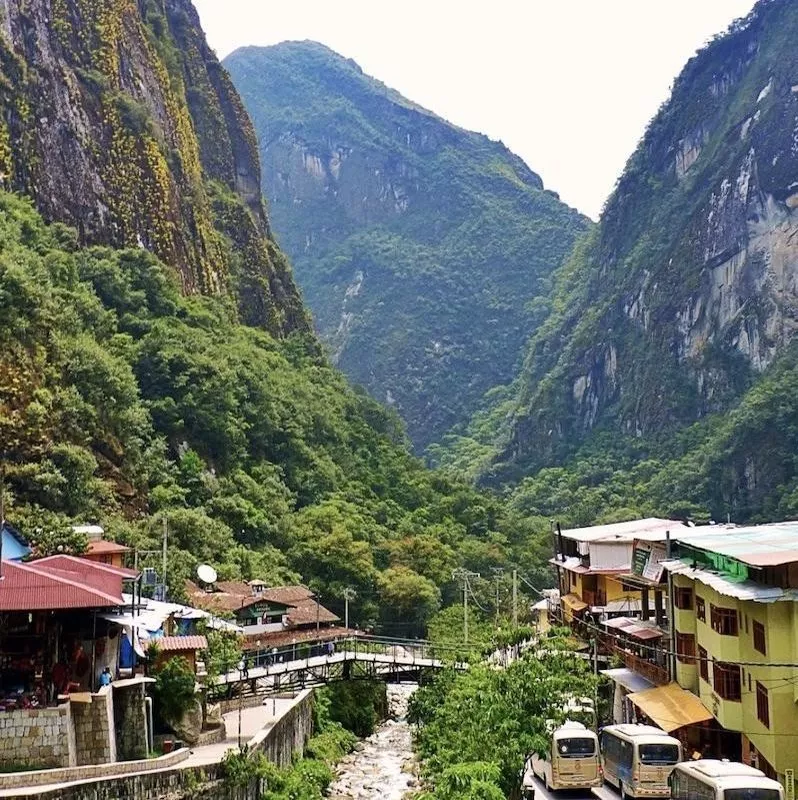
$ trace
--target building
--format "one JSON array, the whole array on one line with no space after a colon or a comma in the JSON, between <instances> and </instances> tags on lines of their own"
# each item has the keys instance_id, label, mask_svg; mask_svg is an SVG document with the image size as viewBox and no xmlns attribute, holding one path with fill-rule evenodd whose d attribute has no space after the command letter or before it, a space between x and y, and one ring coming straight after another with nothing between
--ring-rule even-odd
<instances>
[{"instance_id":1,"label":"building","mask_svg":"<svg viewBox=\"0 0 798 800\"><path fill-rule=\"evenodd\" d=\"M85 535L88 541L87 551L81 556L89 560L117 567L124 567L127 554L131 552L130 548L104 539L105 532L101 525L90 525L73 526L73 532Z\"/></svg>"},{"instance_id":2,"label":"building","mask_svg":"<svg viewBox=\"0 0 798 800\"><path fill-rule=\"evenodd\" d=\"M20 561L30 556L32 550L24 536L9 523L4 520L0 526L0 558L3 560L16 561Z\"/></svg>"},{"instance_id":3,"label":"building","mask_svg":"<svg viewBox=\"0 0 798 800\"><path fill-rule=\"evenodd\" d=\"M684 522L655 518L558 531L555 536L555 556L550 562L557 571L564 622L571 622L586 613L602 618L620 615L648 618L652 608L657 619L663 621L665 614L662 588L634 574L633 561L636 541L663 546L668 538L688 529Z\"/></svg>"},{"instance_id":4,"label":"building","mask_svg":"<svg viewBox=\"0 0 798 800\"><path fill-rule=\"evenodd\" d=\"M137 576L124 570L68 556L57 556L28 563L4 559L0 564L0 619L0 707L3 723L0 727L0 769L17 769L21 765L33 767L63 767L145 758L147 753L147 720L145 710L145 679L132 679L101 687L99 677L106 666L115 675L123 631L105 617L124 607L123 584Z\"/></svg>"},{"instance_id":5,"label":"building","mask_svg":"<svg viewBox=\"0 0 798 800\"><path fill-rule=\"evenodd\" d=\"M738 758L785 782L785 771L798 769L798 553L798 521L758 526L716 529L711 535L680 535L674 559L664 563L672 584L673 623L676 655L673 669L679 685L698 695L724 732L721 751L713 755Z\"/></svg>"},{"instance_id":6,"label":"building","mask_svg":"<svg viewBox=\"0 0 798 800\"><path fill-rule=\"evenodd\" d=\"M218 581L210 588L202 588L190 581L186 582L186 595L193 605L214 614L230 614L243 630L245 650L255 650L283 646L288 644L312 640L336 638L346 631L334 626L341 620L338 616L320 604L312 591L303 585L268 588L263 581L254 580L249 582L237 581Z\"/></svg>"}]
</instances>

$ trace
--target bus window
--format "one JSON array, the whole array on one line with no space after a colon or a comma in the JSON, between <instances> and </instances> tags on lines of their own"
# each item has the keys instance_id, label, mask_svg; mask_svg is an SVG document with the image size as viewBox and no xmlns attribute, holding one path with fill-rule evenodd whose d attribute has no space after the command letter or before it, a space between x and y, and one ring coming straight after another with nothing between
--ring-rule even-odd
<instances>
[{"instance_id":1,"label":"bus window","mask_svg":"<svg viewBox=\"0 0 798 800\"><path fill-rule=\"evenodd\" d=\"M780 800L780 793L778 789L756 788L741 788L737 789L726 789L722 800Z\"/></svg>"},{"instance_id":2,"label":"bus window","mask_svg":"<svg viewBox=\"0 0 798 800\"><path fill-rule=\"evenodd\" d=\"M672 765L679 762L679 749L677 745L666 743L639 744L639 757L642 764L649 765Z\"/></svg>"},{"instance_id":3,"label":"bus window","mask_svg":"<svg viewBox=\"0 0 798 800\"><path fill-rule=\"evenodd\" d=\"M573 738L559 739L556 744L559 755L565 758L580 758L594 755L595 751L595 742L592 738L574 737Z\"/></svg>"}]
</instances>

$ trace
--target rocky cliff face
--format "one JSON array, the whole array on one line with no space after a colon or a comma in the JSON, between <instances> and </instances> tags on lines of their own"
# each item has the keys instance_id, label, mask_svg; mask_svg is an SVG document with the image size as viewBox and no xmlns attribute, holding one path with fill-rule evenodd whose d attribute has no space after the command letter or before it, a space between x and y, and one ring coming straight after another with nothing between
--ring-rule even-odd
<instances>
[{"instance_id":1,"label":"rocky cliff face","mask_svg":"<svg viewBox=\"0 0 798 800\"><path fill-rule=\"evenodd\" d=\"M407 423L411 438L419 451L471 414L485 391L512 378L525 340L540 318L549 277L589 222L544 189L541 179L501 144L451 125L364 74L357 65L313 42L294 42L270 48L244 48L224 61L245 101L259 135L264 168L263 185L277 237L290 256L320 332L341 369L381 401L394 405Z\"/></svg>"},{"instance_id":2,"label":"rocky cliff face","mask_svg":"<svg viewBox=\"0 0 798 800\"><path fill-rule=\"evenodd\" d=\"M691 60L676 82L671 99L656 116L610 198L597 230L558 277L556 308L532 342L525 365L514 423L502 461L528 468L558 461L598 426L644 437L728 408L793 340L798 322L798 58L793 44L798 33L798 6L788 0L767 0Z\"/></svg>"},{"instance_id":3,"label":"rocky cliff face","mask_svg":"<svg viewBox=\"0 0 798 800\"><path fill-rule=\"evenodd\" d=\"M205 42L195 10L188 0L0 0L0 186L29 194L47 218L77 227L82 242L145 247L177 269L185 293L237 292L242 319L280 334L308 325L288 267L271 240L259 193L260 168L254 133L242 105L227 76Z\"/></svg>"}]
</instances>

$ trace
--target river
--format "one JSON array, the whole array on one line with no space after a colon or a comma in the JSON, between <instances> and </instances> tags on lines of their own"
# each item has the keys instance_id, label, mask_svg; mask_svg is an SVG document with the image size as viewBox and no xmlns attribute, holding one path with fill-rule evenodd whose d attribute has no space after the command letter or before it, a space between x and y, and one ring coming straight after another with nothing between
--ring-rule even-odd
<instances>
[{"instance_id":1,"label":"river","mask_svg":"<svg viewBox=\"0 0 798 800\"><path fill-rule=\"evenodd\" d=\"M373 735L364 740L353 753L340 762L337 768L337 778L328 790L328 795L335 800L400 800L417 786L417 781L413 757L411 729L406 720L407 703L416 686L412 685L397 685L389 684L387 688L388 696L389 719L378 728Z\"/></svg>"}]
</instances>

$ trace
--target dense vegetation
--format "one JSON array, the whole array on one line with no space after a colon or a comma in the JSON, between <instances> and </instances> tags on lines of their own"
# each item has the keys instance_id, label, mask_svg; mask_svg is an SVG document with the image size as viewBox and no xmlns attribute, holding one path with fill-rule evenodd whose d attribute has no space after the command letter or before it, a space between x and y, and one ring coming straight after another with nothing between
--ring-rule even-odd
<instances>
[{"instance_id":1,"label":"dense vegetation","mask_svg":"<svg viewBox=\"0 0 798 800\"><path fill-rule=\"evenodd\" d=\"M596 682L587 662L566 648L555 630L545 649L514 662L505 671L475 664L466 672L446 671L418 690L411 700L410 719L419 725L416 735L417 752L422 759L422 775L431 786L428 800L451 800L455 798L495 800L513 796L519 786L526 757L533 752L544 753L546 748L546 721L563 722L567 701L575 697L594 698Z\"/></svg>"},{"instance_id":2,"label":"dense vegetation","mask_svg":"<svg viewBox=\"0 0 798 800\"><path fill-rule=\"evenodd\" d=\"M0 308L4 319L0 365L0 430L7 485L6 514L45 550L66 542L68 547L80 546L67 534L68 521L101 520L112 538L144 548L158 548L163 515L168 516L170 549L168 582L175 597L198 562L215 564L222 578L260 578L276 583L304 578L333 609L341 609L343 587L357 589L352 618L360 624L381 623L395 633L418 633L443 598L454 595L450 572L460 564L489 575L490 568L517 557L530 569L540 568L541 527L536 520L512 519L495 499L427 470L407 452L399 419L362 393L352 390L321 354L314 338L297 334L284 341L238 323L232 299L182 296L171 271L144 250L79 249L74 231L60 225L46 226L27 201L0 193Z\"/></svg>"},{"instance_id":3,"label":"dense vegetation","mask_svg":"<svg viewBox=\"0 0 798 800\"><path fill-rule=\"evenodd\" d=\"M784 279L798 267L794 235L794 179L798 165L792 134L798 121L798 96L792 89L798 64L792 42L798 27L798 8L782 0L766 0L689 62L623 173L597 227L581 242L555 277L549 315L533 335L521 374L514 383L493 391L470 423L433 450L434 461L459 477L518 487L510 502L517 511L554 516L575 525L652 513L745 521L795 516L798 469L794 457L796 441L796 351L790 341L797 298Z\"/></svg>"},{"instance_id":4,"label":"dense vegetation","mask_svg":"<svg viewBox=\"0 0 798 800\"><path fill-rule=\"evenodd\" d=\"M407 424L410 437L418 452L472 413L484 392L509 380L518 366L524 343L546 313L550 277L589 222L544 188L539 177L501 144L451 125L363 73L356 64L313 42L290 42L267 48L243 48L224 61L252 117L261 142L263 186L276 236L293 261L296 275L322 335L341 369L380 401L393 403Z\"/></svg>"}]
</instances>

